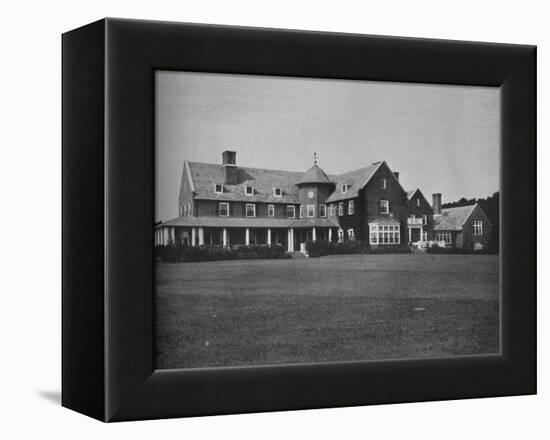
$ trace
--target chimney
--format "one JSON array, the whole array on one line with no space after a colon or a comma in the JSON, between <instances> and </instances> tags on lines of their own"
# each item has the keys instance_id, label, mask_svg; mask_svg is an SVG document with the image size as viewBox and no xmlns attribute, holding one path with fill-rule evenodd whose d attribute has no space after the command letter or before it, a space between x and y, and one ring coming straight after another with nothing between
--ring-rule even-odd
<instances>
[{"instance_id":1,"label":"chimney","mask_svg":"<svg viewBox=\"0 0 550 440\"><path fill-rule=\"evenodd\" d=\"M224 184L233 185L238 184L238 171L236 165L236 152L227 150L222 153L222 161Z\"/></svg>"},{"instance_id":2,"label":"chimney","mask_svg":"<svg viewBox=\"0 0 550 440\"><path fill-rule=\"evenodd\" d=\"M399 172L393 172L394 175L397 181L399 181Z\"/></svg>"},{"instance_id":3,"label":"chimney","mask_svg":"<svg viewBox=\"0 0 550 440\"><path fill-rule=\"evenodd\" d=\"M432 207L434 215L437 215L441 214L442 204L442 194L440 193L435 193L431 196L433 197L433 202Z\"/></svg>"}]
</instances>

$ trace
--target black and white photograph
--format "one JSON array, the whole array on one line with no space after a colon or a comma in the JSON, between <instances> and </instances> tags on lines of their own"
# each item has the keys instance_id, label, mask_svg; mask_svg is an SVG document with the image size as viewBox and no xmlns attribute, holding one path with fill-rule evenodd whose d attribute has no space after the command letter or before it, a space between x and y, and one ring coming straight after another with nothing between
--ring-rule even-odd
<instances>
[{"instance_id":1,"label":"black and white photograph","mask_svg":"<svg viewBox=\"0 0 550 440\"><path fill-rule=\"evenodd\" d=\"M166 71L155 72L155 360L157 369L193 368L388 360L500 354L499 234L500 92L499 87L462 86Z\"/></svg>"}]
</instances>

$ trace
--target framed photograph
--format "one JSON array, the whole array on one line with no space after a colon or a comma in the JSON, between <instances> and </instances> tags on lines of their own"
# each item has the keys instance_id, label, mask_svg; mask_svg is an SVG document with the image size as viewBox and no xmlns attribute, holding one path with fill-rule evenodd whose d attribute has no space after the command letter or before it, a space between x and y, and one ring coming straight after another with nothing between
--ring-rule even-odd
<instances>
[{"instance_id":1,"label":"framed photograph","mask_svg":"<svg viewBox=\"0 0 550 440\"><path fill-rule=\"evenodd\" d=\"M535 46L418 39L114 19L106 19L63 34L63 405L103 421L112 421L530 394L536 393L536 50Z\"/></svg>"}]
</instances>

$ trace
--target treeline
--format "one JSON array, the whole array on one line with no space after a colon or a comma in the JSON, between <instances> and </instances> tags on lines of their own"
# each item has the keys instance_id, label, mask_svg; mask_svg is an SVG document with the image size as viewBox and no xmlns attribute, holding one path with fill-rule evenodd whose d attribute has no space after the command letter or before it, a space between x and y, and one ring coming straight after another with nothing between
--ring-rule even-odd
<instances>
[{"instance_id":1,"label":"treeline","mask_svg":"<svg viewBox=\"0 0 550 440\"><path fill-rule=\"evenodd\" d=\"M498 249L498 241L500 225L499 222L499 192L495 192L493 195L486 198L474 198L470 199L462 198L455 202L445 203L441 206L444 208L448 208L473 205L477 202L486 214L493 226L492 240L494 249Z\"/></svg>"}]
</instances>

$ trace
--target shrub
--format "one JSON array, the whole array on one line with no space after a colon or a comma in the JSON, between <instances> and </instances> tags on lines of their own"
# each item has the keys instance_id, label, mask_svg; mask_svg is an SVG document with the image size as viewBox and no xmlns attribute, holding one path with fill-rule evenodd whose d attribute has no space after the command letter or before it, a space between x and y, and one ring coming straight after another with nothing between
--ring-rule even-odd
<instances>
[{"instance_id":1,"label":"shrub","mask_svg":"<svg viewBox=\"0 0 550 440\"><path fill-rule=\"evenodd\" d=\"M376 247L371 247L367 242L357 241L352 241L337 243L321 240L319 241L306 241L306 249L308 252L310 257L318 257L326 255L351 254L375 254L398 253L409 253L411 252L408 246L402 245L387 245Z\"/></svg>"},{"instance_id":2,"label":"shrub","mask_svg":"<svg viewBox=\"0 0 550 440\"><path fill-rule=\"evenodd\" d=\"M162 261L171 263L178 262L218 261L221 260L232 260L242 258L266 259L287 258L291 258L285 252L283 247L279 245L271 246L261 246L257 245L245 246L241 246L237 248L225 248L217 246L204 246L196 247L178 244L178 245L157 246L156 253Z\"/></svg>"}]
</instances>

